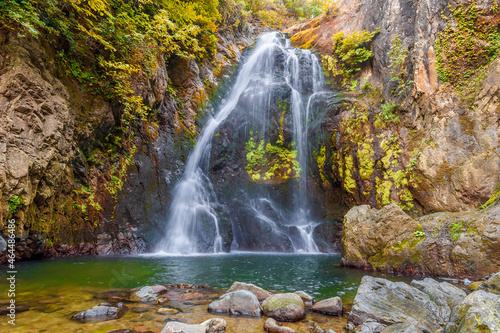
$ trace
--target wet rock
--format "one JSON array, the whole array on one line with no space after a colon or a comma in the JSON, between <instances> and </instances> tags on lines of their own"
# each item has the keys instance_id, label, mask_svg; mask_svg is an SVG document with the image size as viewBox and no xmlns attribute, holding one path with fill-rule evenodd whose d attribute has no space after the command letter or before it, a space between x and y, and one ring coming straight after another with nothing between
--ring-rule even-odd
<instances>
[{"instance_id":1,"label":"wet rock","mask_svg":"<svg viewBox=\"0 0 500 333\"><path fill-rule=\"evenodd\" d=\"M298 295L291 293L286 293L282 294L275 294L267 298L262 304L262 309L265 315L269 317L273 318L279 321L283 321L294 322L305 318L305 306L302 300Z\"/></svg>"},{"instance_id":2,"label":"wet rock","mask_svg":"<svg viewBox=\"0 0 500 333\"><path fill-rule=\"evenodd\" d=\"M264 289L253 284L249 284L241 282L234 282L228 290L227 293L239 290L246 290L252 292L257 298L260 303L270 296L273 295L271 292L264 290Z\"/></svg>"},{"instance_id":3,"label":"wet rock","mask_svg":"<svg viewBox=\"0 0 500 333\"><path fill-rule=\"evenodd\" d=\"M313 311L329 315L341 315L342 313L342 300L338 297L333 297L318 302L313 305L311 309Z\"/></svg>"},{"instance_id":4,"label":"wet rock","mask_svg":"<svg viewBox=\"0 0 500 333\"><path fill-rule=\"evenodd\" d=\"M241 315L254 316L261 317L261 310L259 302L256 296L252 292L245 290L238 290L223 295L217 300L211 303L208 308L208 312L221 313L227 313L235 315Z\"/></svg>"},{"instance_id":5,"label":"wet rock","mask_svg":"<svg viewBox=\"0 0 500 333\"><path fill-rule=\"evenodd\" d=\"M443 331L445 333L476 332L500 332L500 296L495 294L480 290L472 293L465 298L462 303L455 308L451 314L450 318Z\"/></svg>"},{"instance_id":6,"label":"wet rock","mask_svg":"<svg viewBox=\"0 0 500 333\"><path fill-rule=\"evenodd\" d=\"M200 324L205 327L206 331L206 333L221 333L225 332L226 325L226 321L224 319L218 318L211 318Z\"/></svg>"},{"instance_id":7,"label":"wet rock","mask_svg":"<svg viewBox=\"0 0 500 333\"><path fill-rule=\"evenodd\" d=\"M385 327L389 325L404 322L412 318L417 321L417 327L423 331L432 332L436 332L444 326L449 318L441 316L447 311L442 311L439 306L435 304L429 295L402 282L392 282L384 279L364 276L355 298L353 307L348 317L348 321L353 323L356 327L371 321L378 323Z\"/></svg>"},{"instance_id":8,"label":"wet rock","mask_svg":"<svg viewBox=\"0 0 500 333\"><path fill-rule=\"evenodd\" d=\"M226 324L225 320L218 318L212 318L198 325L193 325L177 322L169 322L160 333L223 333L225 330Z\"/></svg>"},{"instance_id":9,"label":"wet rock","mask_svg":"<svg viewBox=\"0 0 500 333\"><path fill-rule=\"evenodd\" d=\"M155 286L148 286L142 287L138 290L132 293L130 297L130 301L135 302L153 302L157 300L160 293L161 293L167 290L166 287L158 285L153 285Z\"/></svg>"},{"instance_id":10,"label":"wet rock","mask_svg":"<svg viewBox=\"0 0 500 333\"><path fill-rule=\"evenodd\" d=\"M294 332L296 331L291 328L284 326L282 326L275 320L271 318L268 318L265 323L264 325L264 329L268 332L273 333L296 333Z\"/></svg>"},{"instance_id":11,"label":"wet rock","mask_svg":"<svg viewBox=\"0 0 500 333\"><path fill-rule=\"evenodd\" d=\"M7 248L7 244L6 240L2 237L0 235L0 256Z\"/></svg>"},{"instance_id":12,"label":"wet rock","mask_svg":"<svg viewBox=\"0 0 500 333\"><path fill-rule=\"evenodd\" d=\"M295 294L299 295L303 301L304 303L308 303L313 304L314 302L314 298L303 291L296 291Z\"/></svg>"},{"instance_id":13,"label":"wet rock","mask_svg":"<svg viewBox=\"0 0 500 333\"><path fill-rule=\"evenodd\" d=\"M166 315L174 315L179 313L180 311L180 310L173 308L161 308L157 310L158 315L159 314Z\"/></svg>"},{"instance_id":14,"label":"wet rock","mask_svg":"<svg viewBox=\"0 0 500 333\"><path fill-rule=\"evenodd\" d=\"M479 289L496 294L500 294L500 272L494 274L478 287Z\"/></svg>"},{"instance_id":15,"label":"wet rock","mask_svg":"<svg viewBox=\"0 0 500 333\"><path fill-rule=\"evenodd\" d=\"M115 319L118 318L124 307L122 303L118 303L115 307L108 303L102 303L92 308L78 313L73 316L72 315L72 319L77 320L83 320L81 321L89 320L94 321Z\"/></svg>"}]
</instances>

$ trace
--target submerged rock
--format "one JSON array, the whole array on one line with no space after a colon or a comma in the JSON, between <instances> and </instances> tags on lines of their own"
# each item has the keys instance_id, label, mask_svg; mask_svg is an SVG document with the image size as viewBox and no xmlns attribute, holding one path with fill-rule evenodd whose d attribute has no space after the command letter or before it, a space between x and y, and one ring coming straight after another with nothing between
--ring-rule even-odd
<instances>
[{"instance_id":1,"label":"submerged rock","mask_svg":"<svg viewBox=\"0 0 500 333\"><path fill-rule=\"evenodd\" d=\"M180 311L180 310L173 308L161 308L157 310L158 315L159 314L166 315L174 315L179 313Z\"/></svg>"},{"instance_id":2,"label":"submerged rock","mask_svg":"<svg viewBox=\"0 0 500 333\"><path fill-rule=\"evenodd\" d=\"M235 281L228 290L227 293L239 290L246 290L252 292L257 298L260 303L270 296L273 295L271 292L264 290L264 289L253 284L249 284Z\"/></svg>"},{"instance_id":3,"label":"submerged rock","mask_svg":"<svg viewBox=\"0 0 500 333\"><path fill-rule=\"evenodd\" d=\"M268 332L273 333L296 333L294 332L296 331L291 328L284 326L282 326L275 320L271 318L268 318L265 323L264 325L264 329Z\"/></svg>"},{"instance_id":4,"label":"submerged rock","mask_svg":"<svg viewBox=\"0 0 500 333\"><path fill-rule=\"evenodd\" d=\"M467 296L454 310L451 315L449 321L446 325L443 332L448 333L475 332L500 332L500 296L495 294L480 290L481 291L476 291Z\"/></svg>"},{"instance_id":5,"label":"submerged rock","mask_svg":"<svg viewBox=\"0 0 500 333\"><path fill-rule=\"evenodd\" d=\"M313 311L329 315L341 315L342 313L342 300L338 297L333 297L318 302L313 305L311 309Z\"/></svg>"},{"instance_id":6,"label":"submerged rock","mask_svg":"<svg viewBox=\"0 0 500 333\"><path fill-rule=\"evenodd\" d=\"M269 317L273 318L279 321L283 321L294 322L305 318L305 306L301 298L297 294L291 293L286 293L282 294L275 294L267 298L262 304L262 308L265 315Z\"/></svg>"},{"instance_id":7,"label":"submerged rock","mask_svg":"<svg viewBox=\"0 0 500 333\"><path fill-rule=\"evenodd\" d=\"M225 319L216 318L212 318L198 325L193 325L177 322L169 322L163 329L160 333L221 333L225 332L226 324Z\"/></svg>"},{"instance_id":8,"label":"submerged rock","mask_svg":"<svg viewBox=\"0 0 500 333\"><path fill-rule=\"evenodd\" d=\"M223 313L228 313L234 315L243 315L254 316L261 317L261 310L259 302L256 296L252 292L245 290L238 290L223 295L217 300L211 303L208 307L208 312Z\"/></svg>"},{"instance_id":9,"label":"submerged rock","mask_svg":"<svg viewBox=\"0 0 500 333\"><path fill-rule=\"evenodd\" d=\"M364 276L355 298L353 306L347 320L357 326L363 325L373 321L385 327L394 324L403 323L408 321L413 322L416 327L425 332L437 332L447 323L450 305L453 307L461 293L446 283L441 284L427 279L423 281L413 283L426 291L420 290L402 282L392 282L384 279Z\"/></svg>"},{"instance_id":10,"label":"submerged rock","mask_svg":"<svg viewBox=\"0 0 500 333\"><path fill-rule=\"evenodd\" d=\"M154 285L152 286L148 286L142 287L138 290L132 293L130 297L130 301L135 302L154 302L158 300L160 294L166 292L167 288L163 286L159 285Z\"/></svg>"},{"instance_id":11,"label":"submerged rock","mask_svg":"<svg viewBox=\"0 0 500 333\"><path fill-rule=\"evenodd\" d=\"M85 321L88 320L94 321L115 319L119 317L120 313L125 309L122 303L119 303L115 306L108 303L102 303L92 308L78 313L73 316L72 315L72 319Z\"/></svg>"}]
</instances>

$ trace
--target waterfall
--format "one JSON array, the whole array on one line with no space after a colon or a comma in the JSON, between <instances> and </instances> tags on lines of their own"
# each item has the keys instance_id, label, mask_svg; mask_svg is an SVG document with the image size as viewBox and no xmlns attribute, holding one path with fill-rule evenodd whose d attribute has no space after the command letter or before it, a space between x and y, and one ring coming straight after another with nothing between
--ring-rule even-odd
<instances>
[{"instance_id":1,"label":"waterfall","mask_svg":"<svg viewBox=\"0 0 500 333\"><path fill-rule=\"evenodd\" d=\"M251 112L256 119L263 119L260 132L261 138L269 143L270 135L267 130L271 103L270 86L277 81L291 91L289 105L293 126L293 145L297 152L297 160L300 167L298 178L298 185L293 195L293 209L285 218L283 212L279 212L277 218L272 218L267 215L271 210L280 211L268 198L258 198L241 204L248 206L257 223L263 223L271 227L272 232L288 238L295 252L319 252L313 238L313 231L317 223L309 220L307 192L308 124L311 109L316 98L322 94L324 86L324 80L321 67L317 58L311 51L291 48L289 40L280 33L275 32L262 35L240 66L234 83L213 117L208 120L201 133L194 148L187 161L183 176L174 190L169 216L166 226L166 235L156 248L159 252L186 254L205 251L200 246L201 239L208 238L211 250L216 253L221 252L223 247L218 210L221 207L209 175L210 159L213 138L218 128L237 107L241 100L246 99L251 107ZM275 219L286 221L286 226L295 228L294 237L284 230L280 230L281 225Z\"/></svg>"}]
</instances>

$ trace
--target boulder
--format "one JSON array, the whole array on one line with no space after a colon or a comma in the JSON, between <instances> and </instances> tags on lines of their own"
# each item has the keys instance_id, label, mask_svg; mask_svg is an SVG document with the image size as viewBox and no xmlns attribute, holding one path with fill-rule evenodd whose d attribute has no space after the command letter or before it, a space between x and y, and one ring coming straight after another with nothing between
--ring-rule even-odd
<instances>
[{"instance_id":1,"label":"boulder","mask_svg":"<svg viewBox=\"0 0 500 333\"><path fill-rule=\"evenodd\" d=\"M382 332L385 328L385 326L375 321L370 320L366 320L363 324L359 326L356 330L357 333L378 333Z\"/></svg>"},{"instance_id":2,"label":"boulder","mask_svg":"<svg viewBox=\"0 0 500 333\"><path fill-rule=\"evenodd\" d=\"M241 282L234 282L228 290L227 293L239 290L246 290L252 292L257 298L259 302L262 302L267 298L272 295L272 293L261 288L253 284L249 284Z\"/></svg>"},{"instance_id":3,"label":"boulder","mask_svg":"<svg viewBox=\"0 0 500 333\"><path fill-rule=\"evenodd\" d=\"M268 332L273 333L296 333L294 332L296 331L291 328L284 326L282 326L275 320L271 318L268 318L265 323L264 325L264 329Z\"/></svg>"},{"instance_id":4,"label":"boulder","mask_svg":"<svg viewBox=\"0 0 500 333\"><path fill-rule=\"evenodd\" d=\"M351 311L348 317L348 321L353 323L356 327L370 321L376 322L384 326L405 322L409 320L415 319L417 327L423 331L432 332L437 332L444 326L449 317L442 317L444 311L433 301L429 295L402 282L392 282L384 279L365 276L362 280L360 285Z\"/></svg>"},{"instance_id":5,"label":"boulder","mask_svg":"<svg viewBox=\"0 0 500 333\"><path fill-rule=\"evenodd\" d=\"M182 322L169 322L163 329L160 333L221 333L225 332L226 324L225 319L216 318L212 318L202 323L197 325L181 323Z\"/></svg>"},{"instance_id":6,"label":"boulder","mask_svg":"<svg viewBox=\"0 0 500 333\"><path fill-rule=\"evenodd\" d=\"M380 333L423 333L416 325L415 327L415 323L411 321L407 321L407 322L395 324L387 327Z\"/></svg>"},{"instance_id":7,"label":"boulder","mask_svg":"<svg viewBox=\"0 0 500 333\"><path fill-rule=\"evenodd\" d=\"M342 300L338 297L333 297L318 302L313 305L311 309L313 311L329 315L341 315L342 313Z\"/></svg>"},{"instance_id":8,"label":"boulder","mask_svg":"<svg viewBox=\"0 0 500 333\"><path fill-rule=\"evenodd\" d=\"M452 312L448 322L445 327L443 332L446 333L473 332L500 332L500 296L492 293L481 290L472 293L465 298Z\"/></svg>"},{"instance_id":9,"label":"boulder","mask_svg":"<svg viewBox=\"0 0 500 333\"><path fill-rule=\"evenodd\" d=\"M299 295L303 301L304 303L308 303L313 304L314 302L314 298L308 294L303 291L296 291L295 294Z\"/></svg>"},{"instance_id":10,"label":"boulder","mask_svg":"<svg viewBox=\"0 0 500 333\"><path fill-rule=\"evenodd\" d=\"M463 212L437 213L413 219L394 203L377 210L366 205L353 208L345 215L342 240L342 265L366 269L373 269L395 273L399 272L412 274L419 273L428 275L466 277L478 279L497 272L500 265L500 204L485 210L474 210Z\"/></svg>"},{"instance_id":11,"label":"boulder","mask_svg":"<svg viewBox=\"0 0 500 333\"><path fill-rule=\"evenodd\" d=\"M261 317L261 310L259 302L256 296L252 292L245 290L238 290L236 291L227 293L223 295L217 300L211 303L208 307L208 312L221 313L228 313L234 315L243 315Z\"/></svg>"},{"instance_id":12,"label":"boulder","mask_svg":"<svg viewBox=\"0 0 500 333\"><path fill-rule=\"evenodd\" d=\"M286 293L282 294L275 294L267 298L262 304L262 309L265 315L269 317L273 318L279 321L283 321L294 322L305 318L305 306L301 298L297 294L291 293Z\"/></svg>"},{"instance_id":13,"label":"boulder","mask_svg":"<svg viewBox=\"0 0 500 333\"><path fill-rule=\"evenodd\" d=\"M132 293L130 297L130 301L135 302L154 302L158 300L160 294L165 292L167 289L166 287L159 285L155 285L153 286L148 286L142 287L138 290Z\"/></svg>"},{"instance_id":14,"label":"boulder","mask_svg":"<svg viewBox=\"0 0 500 333\"><path fill-rule=\"evenodd\" d=\"M483 283L479 286L479 289L496 294L500 294L500 272L494 274Z\"/></svg>"},{"instance_id":15,"label":"boulder","mask_svg":"<svg viewBox=\"0 0 500 333\"><path fill-rule=\"evenodd\" d=\"M423 280L413 280L410 285L411 286L427 294L430 298L439 308L439 316L442 318L449 318L451 312L456 306L460 304L467 295L464 291L446 282L438 282L431 278L426 278Z\"/></svg>"},{"instance_id":16,"label":"boulder","mask_svg":"<svg viewBox=\"0 0 500 333\"><path fill-rule=\"evenodd\" d=\"M125 309L122 303L119 303L115 306L108 303L102 303L92 308L78 313L72 316L72 319L86 321L98 321L109 320L118 318L121 313Z\"/></svg>"},{"instance_id":17,"label":"boulder","mask_svg":"<svg viewBox=\"0 0 500 333\"><path fill-rule=\"evenodd\" d=\"M221 333L225 332L226 325L226 321L224 319L218 318L212 318L207 320L200 324L200 325L205 327L205 332L208 333Z\"/></svg>"}]
</instances>

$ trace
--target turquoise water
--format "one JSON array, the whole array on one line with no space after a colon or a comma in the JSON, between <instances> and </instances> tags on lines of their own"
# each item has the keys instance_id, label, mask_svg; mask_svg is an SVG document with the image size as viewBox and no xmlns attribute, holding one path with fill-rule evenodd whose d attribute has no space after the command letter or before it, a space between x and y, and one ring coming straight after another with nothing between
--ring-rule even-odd
<instances>
[{"instance_id":1,"label":"turquoise water","mask_svg":"<svg viewBox=\"0 0 500 333\"><path fill-rule=\"evenodd\" d=\"M339 295L348 310L355 295L362 276L375 273L339 267L340 255L241 253L220 255L178 256L126 256L57 258L39 261L17 263L16 310L16 326L12 327L6 321L0 321L0 332L27 333L49 332L104 333L119 329L133 329L138 332L147 331L160 333L169 318L157 313L158 307L167 306L182 309L182 313L175 316L189 323L199 323L214 316L207 311L208 304L223 293L234 281L253 283L269 290L282 292L302 290L312 295L318 300ZM178 300L171 293L165 305L137 304L127 301L130 291L122 290L156 283L161 284L192 283L209 285L217 290L204 289L208 294L192 302L181 293ZM130 310L121 318L108 321L84 323L70 319L75 313L88 309L111 297L124 297L124 302L130 309L141 308L141 311ZM340 317L332 317L308 311L306 320L288 324L298 333L308 333L311 323L319 323L325 329L333 329L341 333L347 322L347 313ZM255 318L221 315L227 322L227 333L262 333L265 317ZM0 280L0 288L6 290L4 272ZM7 306L6 292L0 299L0 305ZM394 280L405 279L388 275L384 277Z\"/></svg>"},{"instance_id":2,"label":"turquoise water","mask_svg":"<svg viewBox=\"0 0 500 333\"><path fill-rule=\"evenodd\" d=\"M355 296L357 287L363 275L374 273L339 267L340 255L277 254L251 253L233 253L220 255L178 256L174 257L160 256L128 256L59 258L41 261L18 263L18 290L25 292L63 287L117 289L123 289L154 284L188 283L197 284L205 284L215 288L226 289L235 281L253 283L267 289L280 292L302 290L318 298L325 298L335 296L351 299Z\"/></svg>"}]
</instances>

